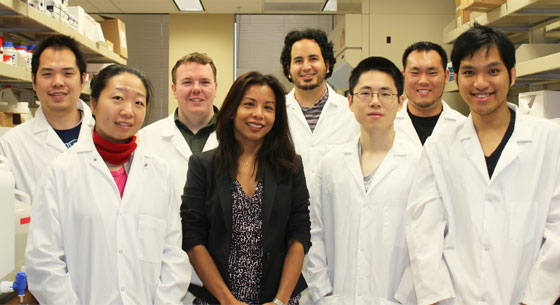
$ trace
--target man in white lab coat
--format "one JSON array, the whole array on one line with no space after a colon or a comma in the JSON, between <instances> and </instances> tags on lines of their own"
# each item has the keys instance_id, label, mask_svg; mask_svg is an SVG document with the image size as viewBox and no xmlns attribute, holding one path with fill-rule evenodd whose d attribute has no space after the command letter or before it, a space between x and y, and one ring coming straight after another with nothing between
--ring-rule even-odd
<instances>
[{"instance_id":1,"label":"man in white lab coat","mask_svg":"<svg viewBox=\"0 0 560 305\"><path fill-rule=\"evenodd\" d=\"M332 74L335 61L332 42L329 42L326 33L319 29L307 29L302 31L296 30L287 34L281 56L281 62L284 74L295 86L286 96L286 104L290 129L296 152L302 156L306 179L309 186L313 174L322 156L335 146L349 142L359 134L359 127L348 108L346 98L335 92L325 81Z\"/></svg>"},{"instance_id":2,"label":"man in white lab coat","mask_svg":"<svg viewBox=\"0 0 560 305\"><path fill-rule=\"evenodd\" d=\"M308 278L309 292L314 302L321 304L398 304L397 299L404 304L416 304L410 273L405 273L409 265L409 261L404 228L404 217L409 191L422 148L409 142L404 135L394 129L394 120L403 103L403 76L393 62L381 57L370 57L365 59L351 72L349 84L350 89L349 106L360 126L360 133L353 141L327 153L318 166L311 192L312 246L309 253L308 269L310 274ZM396 297L397 290L402 285L402 289Z\"/></svg>"},{"instance_id":3,"label":"man in white lab coat","mask_svg":"<svg viewBox=\"0 0 560 305\"><path fill-rule=\"evenodd\" d=\"M406 49L402 59L405 90L407 97L403 108L399 112L395 121L395 126L398 131L403 133L407 139L417 146L421 147L432 133L436 133L442 129L452 128L464 121L465 117L442 100L445 84L449 79L449 72L447 68L447 55L444 49L439 45L431 42L422 41L413 44Z\"/></svg>"},{"instance_id":4,"label":"man in white lab coat","mask_svg":"<svg viewBox=\"0 0 560 305\"><path fill-rule=\"evenodd\" d=\"M59 35L53 35L43 41L35 47L32 60L32 84L41 105L37 110L34 118L12 129L0 138L0 154L8 159L16 181L16 188L32 196L39 178L48 165L57 157L82 138L84 134L89 133L94 123L90 108L79 97L84 86L86 66L85 58L76 41L69 36Z\"/></svg>"},{"instance_id":5,"label":"man in white lab coat","mask_svg":"<svg viewBox=\"0 0 560 305\"><path fill-rule=\"evenodd\" d=\"M144 145L146 150L159 157L167 163L172 171L173 181L177 194L177 199L179 203L185 183L188 166L188 161L191 155L217 147L217 141L215 133L215 117L217 110L214 104L218 85L216 79L217 71L213 61L207 54L195 52L187 55L177 61L172 70L172 83L171 87L178 106L172 114L165 118L151 124L138 133L140 145Z\"/></svg>"},{"instance_id":6,"label":"man in white lab coat","mask_svg":"<svg viewBox=\"0 0 560 305\"><path fill-rule=\"evenodd\" d=\"M176 197L179 208L181 204L181 196L185 185L189 159L191 155L216 148L218 143L215 132L215 117L218 110L214 105L217 89L217 69L211 57L203 53L194 52L183 57L177 61L172 70L172 83L171 87L178 106L172 114L165 118L153 123L139 131L138 136L140 145L148 152L161 158L170 168L176 193ZM193 272L191 283L202 287L202 283L192 268ZM184 304L190 304L194 298L192 294L188 293L184 300Z\"/></svg>"},{"instance_id":7,"label":"man in white lab coat","mask_svg":"<svg viewBox=\"0 0 560 305\"><path fill-rule=\"evenodd\" d=\"M551 122L523 115L515 105L507 103L507 95L516 78L514 45L504 33L478 24L457 38L453 48L451 58L460 94L468 105L471 113L464 123L431 136L424 146L424 150L411 192L406 217L406 233L418 304L553 304L560 294L560 127Z\"/></svg>"}]
</instances>

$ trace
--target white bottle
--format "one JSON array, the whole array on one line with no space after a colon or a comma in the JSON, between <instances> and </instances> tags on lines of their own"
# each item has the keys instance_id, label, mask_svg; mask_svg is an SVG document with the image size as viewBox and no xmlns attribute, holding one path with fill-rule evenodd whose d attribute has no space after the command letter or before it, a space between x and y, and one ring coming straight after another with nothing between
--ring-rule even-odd
<instances>
[{"instance_id":1,"label":"white bottle","mask_svg":"<svg viewBox=\"0 0 560 305\"><path fill-rule=\"evenodd\" d=\"M26 66L28 70L31 70L32 68L32 61L33 49L35 46L36 45L32 44L28 46L27 51L27 59Z\"/></svg>"},{"instance_id":2,"label":"white bottle","mask_svg":"<svg viewBox=\"0 0 560 305\"><path fill-rule=\"evenodd\" d=\"M26 67L27 63L27 51L25 46L15 46L17 54L16 59L16 65L22 67Z\"/></svg>"},{"instance_id":3,"label":"white bottle","mask_svg":"<svg viewBox=\"0 0 560 305\"><path fill-rule=\"evenodd\" d=\"M5 62L9 64L14 65L16 64L16 50L14 47L12 42L3 42L3 45L2 43L3 48L4 62ZM8 57L5 55L9 55L9 57Z\"/></svg>"}]
</instances>

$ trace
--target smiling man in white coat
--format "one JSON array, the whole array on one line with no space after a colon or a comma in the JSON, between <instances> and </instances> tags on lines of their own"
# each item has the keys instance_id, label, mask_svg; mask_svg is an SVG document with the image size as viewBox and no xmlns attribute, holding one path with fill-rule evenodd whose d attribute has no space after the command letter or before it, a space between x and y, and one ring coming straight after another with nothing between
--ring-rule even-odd
<instances>
[{"instance_id":1,"label":"smiling man in white coat","mask_svg":"<svg viewBox=\"0 0 560 305\"><path fill-rule=\"evenodd\" d=\"M465 118L462 114L453 109L442 100L445 84L449 79L449 72L447 68L447 55L444 49L439 45L431 42L423 41L412 44L406 49L402 59L405 90L407 97L403 108L399 112L395 121L396 129L403 133L409 141L420 147L424 144L426 140L431 134L443 129L451 128L463 122Z\"/></svg>"},{"instance_id":2,"label":"smiling man in white coat","mask_svg":"<svg viewBox=\"0 0 560 305\"><path fill-rule=\"evenodd\" d=\"M84 86L86 66L85 58L76 41L69 36L55 35L49 37L36 46L33 53L32 66L32 84L41 105L37 110L34 118L12 129L0 138L0 154L8 159L16 181L16 188L27 193L32 197L39 178L51 162L91 131L94 122L90 109L79 97Z\"/></svg>"},{"instance_id":3,"label":"smiling man in white coat","mask_svg":"<svg viewBox=\"0 0 560 305\"><path fill-rule=\"evenodd\" d=\"M455 42L451 57L460 94L470 108L470 114L464 123L434 135L427 140L411 192L406 218L406 233L418 304L533 304L552 305L560 293L560 127L549 121L523 115L515 105L507 103L507 95L516 78L514 45L505 34L497 30L476 24L473 28L460 35Z\"/></svg>"},{"instance_id":4,"label":"smiling man in white coat","mask_svg":"<svg viewBox=\"0 0 560 305\"><path fill-rule=\"evenodd\" d=\"M329 42L326 33L319 29L294 30L286 35L281 56L281 62L284 74L295 86L286 96L286 104L290 130L296 151L302 157L306 179L309 185L316 167L324 154L337 145L349 142L359 134L359 127L348 108L346 98L338 94L326 83L326 79L332 74L335 61L332 42Z\"/></svg>"},{"instance_id":5,"label":"smiling man in white coat","mask_svg":"<svg viewBox=\"0 0 560 305\"><path fill-rule=\"evenodd\" d=\"M215 116L217 109L214 105L217 89L217 84L216 80L217 72L214 62L207 54L195 52L187 55L178 60L172 70L172 83L171 87L178 106L172 114L140 130L139 135L140 145L146 146L146 149L166 162L172 171L173 180L177 193L177 199L180 205L180 197L185 184L188 167L188 161L191 155L212 149L217 147L217 141L215 133Z\"/></svg>"},{"instance_id":6,"label":"smiling man in white coat","mask_svg":"<svg viewBox=\"0 0 560 305\"><path fill-rule=\"evenodd\" d=\"M353 141L327 153L320 163L312 185L311 197L312 245L309 254L308 268L310 275L308 279L309 292L315 304L399 304L397 299L404 304L416 304L411 275L405 276L409 263L404 228L404 217L409 191L422 148L409 142L404 135L394 130L394 120L403 103L403 76L394 63L383 57L371 57L363 60L351 73L349 83L351 93L348 99L349 106L360 126L360 133Z\"/></svg>"}]
</instances>

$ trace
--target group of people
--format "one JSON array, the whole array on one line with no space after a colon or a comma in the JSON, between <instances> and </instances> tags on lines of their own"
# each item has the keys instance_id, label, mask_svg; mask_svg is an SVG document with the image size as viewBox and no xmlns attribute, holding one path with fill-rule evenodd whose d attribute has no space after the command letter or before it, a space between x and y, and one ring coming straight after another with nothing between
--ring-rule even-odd
<instances>
[{"instance_id":1,"label":"group of people","mask_svg":"<svg viewBox=\"0 0 560 305\"><path fill-rule=\"evenodd\" d=\"M33 119L14 128L0 139L0 154L8 158L16 180L16 187L32 195L32 217L26 253L29 289L41 304L393 304L553 304L560 295L560 125L522 115L516 106L507 102L508 91L515 82L515 49L508 37L498 30L477 25L457 38L450 56L460 94L471 110L467 119L441 100L448 77L446 51L434 42L416 42L404 51L401 72L391 60L375 56L364 59L350 72L348 97L341 96L326 83L336 62L327 34L318 29L294 30L286 36L280 60L285 77L295 86L287 95L276 77L251 71L236 78L219 110L214 104L217 88L215 63L207 54L191 53L178 60L172 70L172 90L178 106L170 116L140 129L154 95L151 83L139 70L123 65L110 65L99 72L91 82L90 107L78 98L84 85L86 61L75 40L64 35L50 36L34 49L31 81L41 105Z\"/></svg>"}]
</instances>

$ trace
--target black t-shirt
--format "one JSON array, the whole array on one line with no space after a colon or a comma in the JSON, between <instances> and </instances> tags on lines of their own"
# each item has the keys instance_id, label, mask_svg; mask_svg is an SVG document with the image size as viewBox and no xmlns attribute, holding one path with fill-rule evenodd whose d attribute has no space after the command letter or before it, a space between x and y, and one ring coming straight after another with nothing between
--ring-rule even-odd
<instances>
[{"instance_id":1,"label":"black t-shirt","mask_svg":"<svg viewBox=\"0 0 560 305\"><path fill-rule=\"evenodd\" d=\"M82 123L80 120L80 123L76 126L70 129L62 130L58 130L54 129L57 134L60 138L67 148L69 148L75 144L78 140L79 135Z\"/></svg>"},{"instance_id":2,"label":"black t-shirt","mask_svg":"<svg viewBox=\"0 0 560 305\"><path fill-rule=\"evenodd\" d=\"M421 117L413 115L407 107L407 111L410 118L415 129L423 146L428 137L432 134L434 128L441 114L441 111L438 115L430 117Z\"/></svg>"},{"instance_id":3,"label":"black t-shirt","mask_svg":"<svg viewBox=\"0 0 560 305\"><path fill-rule=\"evenodd\" d=\"M515 113L512 109L508 107L510 111L510 121L507 129L501 142L494 152L489 156L485 156L485 158L488 170L489 177L491 178L496 166L499 159L504 148L511 136L513 132L514 128L515 117L516 117Z\"/></svg>"}]
</instances>

